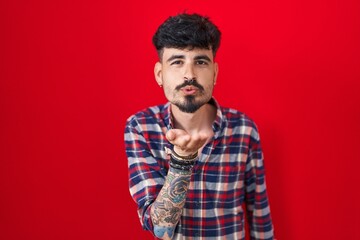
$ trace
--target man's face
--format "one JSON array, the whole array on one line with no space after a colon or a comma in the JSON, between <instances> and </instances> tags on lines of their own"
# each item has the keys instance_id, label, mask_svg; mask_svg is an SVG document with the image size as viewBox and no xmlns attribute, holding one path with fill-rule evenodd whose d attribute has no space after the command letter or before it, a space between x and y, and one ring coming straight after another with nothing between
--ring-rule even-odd
<instances>
[{"instance_id":1,"label":"man's face","mask_svg":"<svg viewBox=\"0 0 360 240\"><path fill-rule=\"evenodd\" d=\"M155 77L158 84L163 86L166 98L183 112L193 113L210 100L212 96L213 90L216 80L218 69L217 63L214 63L214 58L212 50L194 48L196 49L186 49L164 48L161 62L158 62L155 66Z\"/></svg>"}]
</instances>

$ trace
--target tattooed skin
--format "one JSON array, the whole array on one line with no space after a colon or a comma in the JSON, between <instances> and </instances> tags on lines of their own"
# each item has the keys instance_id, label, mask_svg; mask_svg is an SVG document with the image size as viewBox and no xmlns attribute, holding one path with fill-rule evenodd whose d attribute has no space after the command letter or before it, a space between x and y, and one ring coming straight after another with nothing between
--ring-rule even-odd
<instances>
[{"instance_id":1,"label":"tattooed skin","mask_svg":"<svg viewBox=\"0 0 360 240\"><path fill-rule=\"evenodd\" d=\"M189 178L188 176L179 176L176 180L171 183L174 183L170 185L167 192L170 199L175 203L179 203L185 199L188 188Z\"/></svg>"},{"instance_id":2,"label":"tattooed skin","mask_svg":"<svg viewBox=\"0 0 360 240\"><path fill-rule=\"evenodd\" d=\"M153 223L156 225L160 223L161 222L176 224L181 214L181 210L180 208L173 205L169 200L163 199L163 201L155 201L153 205L153 210L156 217L154 218L153 219Z\"/></svg>"},{"instance_id":3,"label":"tattooed skin","mask_svg":"<svg viewBox=\"0 0 360 240\"><path fill-rule=\"evenodd\" d=\"M185 203L186 197L191 176L191 172L181 172L175 171L170 167L165 183L157 198L153 204L150 212L152 221L154 225L154 233L156 237L164 239L171 239L174 233L177 224L181 216L181 213Z\"/></svg>"}]
</instances>

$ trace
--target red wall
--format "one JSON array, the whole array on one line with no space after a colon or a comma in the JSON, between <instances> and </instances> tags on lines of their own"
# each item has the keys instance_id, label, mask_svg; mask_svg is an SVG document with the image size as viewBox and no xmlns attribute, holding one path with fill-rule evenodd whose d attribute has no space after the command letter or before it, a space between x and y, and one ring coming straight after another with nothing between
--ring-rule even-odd
<instances>
[{"instance_id":1,"label":"red wall","mask_svg":"<svg viewBox=\"0 0 360 240\"><path fill-rule=\"evenodd\" d=\"M166 100L153 78L153 66L157 59L150 39L158 25L169 16L186 10L209 15L222 31L223 38L217 59L220 69L215 95L221 104L244 111L257 122L260 131L266 163L268 189L277 239L295 240L334 239L360 239L360 196L358 184L360 180L360 82L360 2L354 0L332 1L204 1L128 1L24 1L5 0L0 3L0 201L0 239L38 239L151 239L150 234L142 231L136 213L136 207L130 196L127 186L127 161L124 154L123 129L127 116L147 106L162 103Z\"/></svg>"}]
</instances>

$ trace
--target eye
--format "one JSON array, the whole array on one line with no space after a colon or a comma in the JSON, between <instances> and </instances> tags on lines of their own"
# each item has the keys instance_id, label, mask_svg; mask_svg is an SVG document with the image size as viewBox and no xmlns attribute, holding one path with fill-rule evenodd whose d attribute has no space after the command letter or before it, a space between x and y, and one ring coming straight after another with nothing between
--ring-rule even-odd
<instances>
[{"instance_id":1,"label":"eye","mask_svg":"<svg viewBox=\"0 0 360 240\"><path fill-rule=\"evenodd\" d=\"M200 60L196 61L196 64L199 65L207 65L208 63L207 62L202 60Z\"/></svg>"},{"instance_id":2,"label":"eye","mask_svg":"<svg viewBox=\"0 0 360 240\"><path fill-rule=\"evenodd\" d=\"M173 65L178 65L182 64L182 61L178 60L174 61L170 64Z\"/></svg>"}]
</instances>

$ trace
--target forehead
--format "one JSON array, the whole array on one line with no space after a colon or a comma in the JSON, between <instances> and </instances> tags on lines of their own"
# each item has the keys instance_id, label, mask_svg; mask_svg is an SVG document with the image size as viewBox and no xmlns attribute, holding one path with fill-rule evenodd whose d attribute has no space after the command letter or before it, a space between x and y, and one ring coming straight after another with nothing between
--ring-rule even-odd
<instances>
[{"instance_id":1,"label":"forehead","mask_svg":"<svg viewBox=\"0 0 360 240\"><path fill-rule=\"evenodd\" d=\"M204 55L213 60L213 53L211 49L190 48L181 49L173 48L164 48L163 51L163 55L162 57L164 61L165 61L171 57L174 56L182 56L185 58L193 59L194 58L198 56Z\"/></svg>"}]
</instances>

